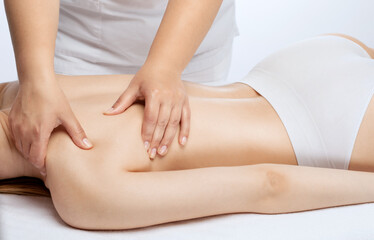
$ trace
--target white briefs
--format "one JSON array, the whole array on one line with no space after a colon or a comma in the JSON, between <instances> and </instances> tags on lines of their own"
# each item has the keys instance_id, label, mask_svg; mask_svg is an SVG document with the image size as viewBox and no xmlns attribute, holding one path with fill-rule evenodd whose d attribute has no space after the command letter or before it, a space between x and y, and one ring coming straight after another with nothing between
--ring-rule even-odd
<instances>
[{"instance_id":1,"label":"white briefs","mask_svg":"<svg viewBox=\"0 0 374 240\"><path fill-rule=\"evenodd\" d=\"M337 36L319 36L295 43L267 57L254 67L245 78L238 82L246 83L262 95L273 107L282 121L288 133L299 165L308 166L348 169L349 163L357 134L363 118L374 91L374 61L364 49L353 41Z\"/></svg>"}]
</instances>

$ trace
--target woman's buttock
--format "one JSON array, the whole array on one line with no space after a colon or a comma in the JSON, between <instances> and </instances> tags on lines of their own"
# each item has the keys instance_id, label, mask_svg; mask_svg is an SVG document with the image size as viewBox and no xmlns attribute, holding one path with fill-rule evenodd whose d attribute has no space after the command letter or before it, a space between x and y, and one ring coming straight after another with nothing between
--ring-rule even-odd
<instances>
[{"instance_id":1,"label":"woman's buttock","mask_svg":"<svg viewBox=\"0 0 374 240\"><path fill-rule=\"evenodd\" d=\"M374 97L372 97L370 102L368 106L362 121L357 135L355 141L354 147L353 149L349 166L349 169L353 170L357 170L368 171L374 172L374 149L373 145L374 141ZM370 56L374 60L374 49L369 48L363 43L357 39L347 35L339 34L335 34L348 39L354 42L362 47Z\"/></svg>"}]
</instances>

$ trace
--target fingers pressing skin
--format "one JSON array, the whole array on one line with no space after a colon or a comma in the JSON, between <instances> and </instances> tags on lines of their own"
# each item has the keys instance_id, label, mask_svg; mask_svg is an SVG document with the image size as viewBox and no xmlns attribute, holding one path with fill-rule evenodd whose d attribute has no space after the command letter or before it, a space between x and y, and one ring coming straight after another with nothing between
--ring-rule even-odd
<instances>
[{"instance_id":1,"label":"fingers pressing skin","mask_svg":"<svg viewBox=\"0 0 374 240\"><path fill-rule=\"evenodd\" d=\"M92 145L87 138L85 132L76 118L64 94L58 85L56 81L51 80L43 85L30 83L20 86L16 97L10 110L8 119L10 127L10 135L17 149L22 155L27 160L45 175L45 159L47 152L48 142L53 129L62 124L65 128L75 144L82 149L91 149Z\"/></svg>"},{"instance_id":2,"label":"fingers pressing skin","mask_svg":"<svg viewBox=\"0 0 374 240\"><path fill-rule=\"evenodd\" d=\"M11 138L13 141L17 150L20 152L22 152L22 148L21 141L19 140L20 139L15 137L19 135L18 133L18 129L17 131L18 128L15 128L13 122L11 115L9 115L8 122L9 120L10 129L9 127Z\"/></svg>"},{"instance_id":3,"label":"fingers pressing skin","mask_svg":"<svg viewBox=\"0 0 374 240\"><path fill-rule=\"evenodd\" d=\"M48 131L44 132L40 131L38 127L34 126L34 128L28 129L24 126L23 126L18 123L13 124L14 120L11 114L9 118L10 130L10 134L13 141L15 141L15 145L17 149L24 157L27 160L37 168L39 169L44 166L44 162L49 135ZM48 137L43 137L47 135Z\"/></svg>"},{"instance_id":4,"label":"fingers pressing skin","mask_svg":"<svg viewBox=\"0 0 374 240\"><path fill-rule=\"evenodd\" d=\"M189 127L190 117L190 112L188 98L182 105L178 105L173 107L167 104L163 104L159 112L157 123L156 123L149 149L147 149L151 159L155 157L157 152L160 156L165 156L178 130L179 123L181 123L179 138L179 143L184 146L187 140L190 126ZM168 112L171 112L170 116L168 116ZM143 122L144 126L147 124Z\"/></svg>"},{"instance_id":5,"label":"fingers pressing skin","mask_svg":"<svg viewBox=\"0 0 374 240\"><path fill-rule=\"evenodd\" d=\"M141 133L145 148L152 160L156 156L157 152L161 155L165 155L178 129L179 124L183 117L182 133L178 142L183 145L186 143L188 135L190 118L188 98L179 74L173 71L167 71L162 68L143 67L143 66L132 79L127 88L116 101L111 108L104 112L105 115L115 115L121 113L131 106L137 100L145 100L145 105Z\"/></svg>"},{"instance_id":6,"label":"fingers pressing skin","mask_svg":"<svg viewBox=\"0 0 374 240\"><path fill-rule=\"evenodd\" d=\"M187 97L180 93L169 96L164 96L157 91L153 91L151 96L146 96L146 104L144 112L144 118L142 128L142 136L144 140L146 149L151 159L155 158L157 153L162 156L165 156L178 130L178 128L184 113L184 120L183 131L180 135L179 143L184 146L188 136L190 116L189 102Z\"/></svg>"},{"instance_id":7,"label":"fingers pressing skin","mask_svg":"<svg viewBox=\"0 0 374 240\"><path fill-rule=\"evenodd\" d=\"M164 137L164 133L167 126L169 127L170 111L171 113L172 109L171 105L167 104L162 104L160 108L156 125L154 130L152 129L153 134L151 142L149 152L151 160L152 159L156 156L157 150L159 146L161 139L166 139L162 137ZM180 116L179 115L179 119L177 115L177 125L179 125ZM175 134L175 130L172 134L173 138ZM166 145L164 148L167 147Z\"/></svg>"},{"instance_id":8,"label":"fingers pressing skin","mask_svg":"<svg viewBox=\"0 0 374 240\"><path fill-rule=\"evenodd\" d=\"M158 146L158 154L162 155L163 156L166 154L169 147L171 143L175 136L179 126L179 124L181 117L181 107L176 108L175 106L172 110L168 124L162 139L161 143L160 143L156 141L153 146Z\"/></svg>"},{"instance_id":9,"label":"fingers pressing skin","mask_svg":"<svg viewBox=\"0 0 374 240\"><path fill-rule=\"evenodd\" d=\"M28 155L30 144L29 138L30 136L28 135L20 124L16 123L13 124L13 117L9 117L10 129L11 134L12 138L14 141L16 148L23 156L27 156L26 159L28 159ZM27 140L26 138L27 136Z\"/></svg>"},{"instance_id":10,"label":"fingers pressing skin","mask_svg":"<svg viewBox=\"0 0 374 240\"><path fill-rule=\"evenodd\" d=\"M105 115L116 115L123 112L129 107L137 100L138 88L139 87L133 87L129 86L125 91L125 92L121 94L121 95L113 105L113 106L104 112Z\"/></svg>"},{"instance_id":11,"label":"fingers pressing skin","mask_svg":"<svg viewBox=\"0 0 374 240\"><path fill-rule=\"evenodd\" d=\"M160 106L159 102L157 98L158 97L150 97L149 101L146 101L144 111L144 115L141 132L144 143L145 149L148 150L150 149L150 144L152 140L153 133L157 123Z\"/></svg>"},{"instance_id":12,"label":"fingers pressing skin","mask_svg":"<svg viewBox=\"0 0 374 240\"><path fill-rule=\"evenodd\" d=\"M48 141L48 139L49 137L45 138L41 138L31 144L29 155L29 161L35 166L40 169L42 169L44 166L44 160L46 156Z\"/></svg>"},{"instance_id":13,"label":"fingers pressing skin","mask_svg":"<svg viewBox=\"0 0 374 240\"><path fill-rule=\"evenodd\" d=\"M92 143L89 141L84 130L74 115L72 111L71 110L69 116L64 116L64 118L61 118L61 124L63 125L73 141L78 147L85 149L89 149L93 147Z\"/></svg>"},{"instance_id":14,"label":"fingers pressing skin","mask_svg":"<svg viewBox=\"0 0 374 240\"><path fill-rule=\"evenodd\" d=\"M184 105L183 106L181 120L181 126L179 136L179 143L184 146L186 143L189 135L190 129L190 125L191 113L188 99L186 99L186 101Z\"/></svg>"},{"instance_id":15,"label":"fingers pressing skin","mask_svg":"<svg viewBox=\"0 0 374 240\"><path fill-rule=\"evenodd\" d=\"M22 135L25 140L23 141L25 142L21 142L21 146L23 155L30 157L29 156L29 151L31 146L32 140L31 141L30 137L26 136L23 134ZM37 166L36 164L33 165ZM27 159L30 160L30 159L31 158Z\"/></svg>"}]
</instances>

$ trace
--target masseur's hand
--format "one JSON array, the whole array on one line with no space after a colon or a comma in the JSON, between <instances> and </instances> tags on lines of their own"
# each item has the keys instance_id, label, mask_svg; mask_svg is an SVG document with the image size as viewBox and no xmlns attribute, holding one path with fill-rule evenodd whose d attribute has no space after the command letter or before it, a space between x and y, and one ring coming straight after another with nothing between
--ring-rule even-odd
<instances>
[{"instance_id":1,"label":"masseur's hand","mask_svg":"<svg viewBox=\"0 0 374 240\"><path fill-rule=\"evenodd\" d=\"M9 116L10 131L16 147L22 155L36 167L40 170L42 174L45 174L45 158L49 139L53 129L60 125L63 125L75 144L79 147L85 149L92 148L92 144L88 140L84 131L74 114L63 92L56 81L50 81L36 84L31 81L25 81L20 85L19 90L11 109Z\"/></svg>"},{"instance_id":2,"label":"masseur's hand","mask_svg":"<svg viewBox=\"0 0 374 240\"><path fill-rule=\"evenodd\" d=\"M172 142L180 124L179 143L185 145L188 137L190 125L190 109L187 95L179 73L175 73L167 70L153 69L143 66L134 77L127 88L110 109L105 112L105 114L112 115L121 113L133 104L137 100L145 100L144 116L141 133L144 145L151 159L153 159L157 153L163 156L167 153L169 147Z\"/></svg>"}]
</instances>

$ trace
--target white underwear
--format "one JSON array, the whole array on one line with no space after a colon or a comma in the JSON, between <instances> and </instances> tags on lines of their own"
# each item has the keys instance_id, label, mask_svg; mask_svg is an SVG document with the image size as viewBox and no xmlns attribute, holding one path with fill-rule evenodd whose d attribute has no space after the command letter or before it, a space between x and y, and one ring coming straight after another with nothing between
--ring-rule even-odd
<instances>
[{"instance_id":1,"label":"white underwear","mask_svg":"<svg viewBox=\"0 0 374 240\"><path fill-rule=\"evenodd\" d=\"M353 41L337 36L320 36L302 41L287 47L267 57L254 67L245 78L238 82L246 83L262 95L273 107L282 121L289 135L299 165L308 166L348 169L349 163L357 134L366 110L374 92L374 61L364 49Z\"/></svg>"}]
</instances>

